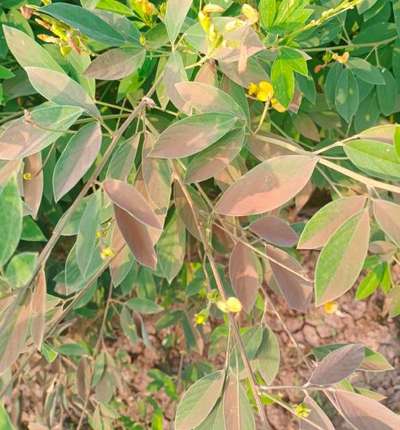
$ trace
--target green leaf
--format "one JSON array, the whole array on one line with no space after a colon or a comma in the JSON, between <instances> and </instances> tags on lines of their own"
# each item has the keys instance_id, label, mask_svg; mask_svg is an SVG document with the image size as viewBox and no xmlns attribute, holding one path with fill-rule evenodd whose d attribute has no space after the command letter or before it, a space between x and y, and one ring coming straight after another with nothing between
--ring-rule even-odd
<instances>
[{"instance_id":1,"label":"green leaf","mask_svg":"<svg viewBox=\"0 0 400 430\"><path fill-rule=\"evenodd\" d=\"M356 281L362 269L364 261L367 255L368 249L370 229L368 211L365 209L348 220L332 235L320 254L317 262L315 276L315 297L316 305L318 306L336 299L342 295L352 287Z\"/></svg>"},{"instance_id":2,"label":"green leaf","mask_svg":"<svg viewBox=\"0 0 400 430\"><path fill-rule=\"evenodd\" d=\"M307 64L306 60L311 57L306 56L306 54L299 50L292 48L286 47L282 47L280 50L279 58L283 63L285 67L290 68L294 71L304 76L308 76L308 71Z\"/></svg>"},{"instance_id":3,"label":"green leaf","mask_svg":"<svg viewBox=\"0 0 400 430\"><path fill-rule=\"evenodd\" d=\"M361 281L357 288L356 293L356 300L363 300L370 296L378 287L383 277L385 266L384 264L380 264L367 274L365 278Z\"/></svg>"},{"instance_id":4,"label":"green leaf","mask_svg":"<svg viewBox=\"0 0 400 430\"><path fill-rule=\"evenodd\" d=\"M166 12L164 21L168 34L170 41L173 45L179 33L183 24L187 14L192 4L192 0L168 0L167 3Z\"/></svg>"},{"instance_id":5,"label":"green leaf","mask_svg":"<svg viewBox=\"0 0 400 430\"><path fill-rule=\"evenodd\" d=\"M371 175L387 180L396 180L400 179L400 160L396 153L395 146L391 144L373 140L358 139L358 140L349 141L344 146L344 150L346 154L352 162L356 166L361 170Z\"/></svg>"},{"instance_id":6,"label":"green leaf","mask_svg":"<svg viewBox=\"0 0 400 430\"><path fill-rule=\"evenodd\" d=\"M64 73L63 69L49 53L47 50L34 41L34 39L23 32L13 27L3 26L4 34L9 48L15 58L22 67L38 67Z\"/></svg>"},{"instance_id":7,"label":"green leaf","mask_svg":"<svg viewBox=\"0 0 400 430\"><path fill-rule=\"evenodd\" d=\"M145 298L137 297L139 298L133 298L129 300L126 302L126 306L127 306L132 310L142 314L155 314L160 312L164 310L161 306L150 300Z\"/></svg>"},{"instance_id":8,"label":"green leaf","mask_svg":"<svg viewBox=\"0 0 400 430\"><path fill-rule=\"evenodd\" d=\"M197 430L221 430L225 428L224 421L223 408L223 404L222 400L219 400L211 412L208 416L199 426L194 429Z\"/></svg>"},{"instance_id":9,"label":"green leaf","mask_svg":"<svg viewBox=\"0 0 400 430\"><path fill-rule=\"evenodd\" d=\"M134 345L139 339L139 336L138 336L136 327L135 322L132 317L131 313L127 307L128 306L123 306L120 316L120 322L123 332Z\"/></svg>"},{"instance_id":10,"label":"green leaf","mask_svg":"<svg viewBox=\"0 0 400 430\"><path fill-rule=\"evenodd\" d=\"M42 345L41 352L42 356L46 359L47 362L51 364L57 357L58 355L57 351L56 351L46 343L43 343Z\"/></svg>"},{"instance_id":11,"label":"green leaf","mask_svg":"<svg viewBox=\"0 0 400 430\"><path fill-rule=\"evenodd\" d=\"M397 98L398 88L397 82L390 71L385 68L382 73L385 80L385 85L381 85L377 86L377 93L379 105L381 112L386 116L390 115L396 111Z\"/></svg>"},{"instance_id":12,"label":"green leaf","mask_svg":"<svg viewBox=\"0 0 400 430\"><path fill-rule=\"evenodd\" d=\"M285 61L279 58L273 62L271 73L271 77L275 95L277 99L284 107L288 107L292 99L294 94L295 86L294 73L292 68L286 66Z\"/></svg>"},{"instance_id":13,"label":"green leaf","mask_svg":"<svg viewBox=\"0 0 400 430\"><path fill-rule=\"evenodd\" d=\"M19 195L17 182L15 176L0 190L0 241L2 245L0 248L0 267L4 266L14 252L19 242L22 230L23 207L21 199Z\"/></svg>"},{"instance_id":14,"label":"green leaf","mask_svg":"<svg viewBox=\"0 0 400 430\"><path fill-rule=\"evenodd\" d=\"M263 331L262 341L252 362L254 369L258 370L265 381L268 385L272 384L279 371L280 363L280 351L279 342L277 337L270 328L265 328Z\"/></svg>"},{"instance_id":15,"label":"green leaf","mask_svg":"<svg viewBox=\"0 0 400 430\"><path fill-rule=\"evenodd\" d=\"M353 57L347 63L350 70L360 79L368 83L378 85L385 85L385 80L381 71L375 66L374 66L365 60L357 57Z\"/></svg>"},{"instance_id":16,"label":"green leaf","mask_svg":"<svg viewBox=\"0 0 400 430\"><path fill-rule=\"evenodd\" d=\"M119 1L115 0L101 0L96 3L96 8L119 14L126 16L132 16L133 14L132 10L128 7Z\"/></svg>"},{"instance_id":17,"label":"green leaf","mask_svg":"<svg viewBox=\"0 0 400 430\"><path fill-rule=\"evenodd\" d=\"M196 382L185 392L177 407L175 422L175 430L191 430L202 423L207 417L214 407L221 395L225 377L224 371L218 371L207 375Z\"/></svg>"},{"instance_id":18,"label":"green leaf","mask_svg":"<svg viewBox=\"0 0 400 430\"><path fill-rule=\"evenodd\" d=\"M101 127L99 123L95 122L86 125L79 129L77 133L71 137L60 156L54 168L52 181L55 201L57 202L77 184L91 166L95 160L101 147L102 137Z\"/></svg>"},{"instance_id":19,"label":"green leaf","mask_svg":"<svg viewBox=\"0 0 400 430\"><path fill-rule=\"evenodd\" d=\"M12 71L5 67L1 65L0 66L0 79L4 79L5 80L10 79L14 77L15 77L15 75Z\"/></svg>"},{"instance_id":20,"label":"green leaf","mask_svg":"<svg viewBox=\"0 0 400 430\"><path fill-rule=\"evenodd\" d=\"M360 132L373 126L377 124L380 114L376 93L374 90L371 95L370 93L360 104L358 110L355 115L354 120L354 127L356 132ZM380 88L384 86L379 86L376 88Z\"/></svg>"},{"instance_id":21,"label":"green leaf","mask_svg":"<svg viewBox=\"0 0 400 430\"><path fill-rule=\"evenodd\" d=\"M35 67L27 67L26 69L30 82L37 92L49 100L59 105L80 107L91 115L97 118L100 117L100 113L93 101L80 84L75 81L65 74L56 71Z\"/></svg>"},{"instance_id":22,"label":"green leaf","mask_svg":"<svg viewBox=\"0 0 400 430\"><path fill-rule=\"evenodd\" d=\"M125 43L124 37L109 24L94 13L81 7L75 5L64 3L54 3L47 6L40 8L39 11L59 20L78 30L82 33L93 39L110 46L119 46Z\"/></svg>"},{"instance_id":23,"label":"green leaf","mask_svg":"<svg viewBox=\"0 0 400 430\"><path fill-rule=\"evenodd\" d=\"M399 159L400 159L400 127L398 124L395 129L394 136L394 145L396 154Z\"/></svg>"},{"instance_id":24,"label":"green leaf","mask_svg":"<svg viewBox=\"0 0 400 430\"><path fill-rule=\"evenodd\" d=\"M19 288L23 286L30 281L36 269L37 261L38 254L31 252L24 252L14 256L8 264L6 269L5 274L12 288Z\"/></svg>"},{"instance_id":25,"label":"green leaf","mask_svg":"<svg viewBox=\"0 0 400 430\"><path fill-rule=\"evenodd\" d=\"M326 79L324 86L325 98L329 107L334 107L335 105L336 93L336 89L338 81L343 69L343 67L340 63L336 62L332 65L331 65L327 74Z\"/></svg>"},{"instance_id":26,"label":"green leaf","mask_svg":"<svg viewBox=\"0 0 400 430\"><path fill-rule=\"evenodd\" d=\"M66 343L55 348L55 350L59 353L63 355L70 356L82 356L88 354L88 352L87 348L77 343Z\"/></svg>"},{"instance_id":27,"label":"green leaf","mask_svg":"<svg viewBox=\"0 0 400 430\"><path fill-rule=\"evenodd\" d=\"M272 26L275 18L276 12L276 0L260 0L259 7L260 19L262 27L266 30L270 29Z\"/></svg>"},{"instance_id":28,"label":"green leaf","mask_svg":"<svg viewBox=\"0 0 400 430\"><path fill-rule=\"evenodd\" d=\"M0 403L0 428L3 430L15 430L15 427L14 427L8 414L4 407L3 403Z\"/></svg>"},{"instance_id":29,"label":"green leaf","mask_svg":"<svg viewBox=\"0 0 400 430\"><path fill-rule=\"evenodd\" d=\"M9 160L20 159L36 153L40 151L56 141L76 120L82 113L82 109L70 106L58 106L50 103L46 103L33 109L28 114L31 121L26 121L24 117L9 122L0 137L0 159Z\"/></svg>"},{"instance_id":30,"label":"green leaf","mask_svg":"<svg viewBox=\"0 0 400 430\"><path fill-rule=\"evenodd\" d=\"M157 266L157 272L170 283L179 273L183 264L186 252L186 230L184 224L180 221L175 213L166 226L156 246L157 258L158 263Z\"/></svg>"},{"instance_id":31,"label":"green leaf","mask_svg":"<svg viewBox=\"0 0 400 430\"><path fill-rule=\"evenodd\" d=\"M47 240L40 228L30 216L25 216L23 219L23 226L21 236L21 240L32 242L46 242Z\"/></svg>"},{"instance_id":32,"label":"green leaf","mask_svg":"<svg viewBox=\"0 0 400 430\"><path fill-rule=\"evenodd\" d=\"M358 108L359 104L359 88L356 80L352 72L348 68L343 68L338 78L337 85L335 91L335 104L337 111L343 119L345 119L348 123L352 117L356 112Z\"/></svg>"}]
</instances>

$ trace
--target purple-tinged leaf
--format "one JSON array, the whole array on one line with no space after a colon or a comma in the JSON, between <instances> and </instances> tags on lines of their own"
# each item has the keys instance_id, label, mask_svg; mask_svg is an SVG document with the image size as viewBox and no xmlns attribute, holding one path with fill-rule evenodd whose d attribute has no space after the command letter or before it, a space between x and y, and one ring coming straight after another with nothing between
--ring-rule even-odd
<instances>
[{"instance_id":1,"label":"purple-tinged leaf","mask_svg":"<svg viewBox=\"0 0 400 430\"><path fill-rule=\"evenodd\" d=\"M308 420L318 426L319 430L336 430L326 414L320 407L311 397L307 396L304 403L311 411L308 417L307 416ZM304 420L300 420L300 430L314 430L317 428Z\"/></svg>"},{"instance_id":2,"label":"purple-tinged leaf","mask_svg":"<svg viewBox=\"0 0 400 430\"><path fill-rule=\"evenodd\" d=\"M250 230L266 241L274 245L284 247L292 247L297 243L298 239L298 235L288 223L282 219L276 216L268 215L261 218L254 222L250 226Z\"/></svg>"},{"instance_id":3,"label":"purple-tinged leaf","mask_svg":"<svg viewBox=\"0 0 400 430\"><path fill-rule=\"evenodd\" d=\"M377 222L380 227L384 232L396 245L400 247L400 206L392 202L384 200L374 200L373 205L373 209L375 218Z\"/></svg>"}]
</instances>

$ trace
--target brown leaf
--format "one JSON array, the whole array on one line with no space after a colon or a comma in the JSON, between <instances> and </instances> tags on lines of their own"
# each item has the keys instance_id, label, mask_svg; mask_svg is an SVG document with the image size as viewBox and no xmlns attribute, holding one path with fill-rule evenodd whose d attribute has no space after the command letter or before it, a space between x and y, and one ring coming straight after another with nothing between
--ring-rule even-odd
<instances>
[{"instance_id":1,"label":"brown leaf","mask_svg":"<svg viewBox=\"0 0 400 430\"><path fill-rule=\"evenodd\" d=\"M285 247L292 247L297 243L298 239L298 235L288 223L282 219L276 216L270 215L261 218L254 222L250 226L250 230L257 234L258 236L271 243L278 246Z\"/></svg>"},{"instance_id":2,"label":"brown leaf","mask_svg":"<svg viewBox=\"0 0 400 430\"><path fill-rule=\"evenodd\" d=\"M78 366L76 375L77 391L82 400L84 400L88 397L90 392L91 378L91 370L88 361L86 357L82 357L80 361Z\"/></svg>"},{"instance_id":3,"label":"brown leaf","mask_svg":"<svg viewBox=\"0 0 400 430\"><path fill-rule=\"evenodd\" d=\"M215 63L211 61L208 61L202 65L199 70L194 81L210 85L215 85L217 77L217 69Z\"/></svg>"},{"instance_id":4,"label":"brown leaf","mask_svg":"<svg viewBox=\"0 0 400 430\"><path fill-rule=\"evenodd\" d=\"M28 157L25 161L24 172L30 174L31 179L23 181L24 195L24 199L26 204L29 208L31 212L33 218L36 219L38 213L42 198L43 192L43 178L42 163L41 154L37 153Z\"/></svg>"},{"instance_id":5,"label":"brown leaf","mask_svg":"<svg viewBox=\"0 0 400 430\"><path fill-rule=\"evenodd\" d=\"M312 174L317 161L312 157L304 155L293 155L273 158L258 165L241 178L226 191L218 202L215 208L216 212L224 215L237 216L243 216L270 211L279 207L286 203L302 190L309 180Z\"/></svg>"},{"instance_id":6,"label":"brown leaf","mask_svg":"<svg viewBox=\"0 0 400 430\"><path fill-rule=\"evenodd\" d=\"M244 309L247 313L251 312L255 303L260 285L257 269L257 258L253 251L247 246L241 242L237 242L230 257L229 264L229 274L231 283L234 290Z\"/></svg>"},{"instance_id":7,"label":"brown leaf","mask_svg":"<svg viewBox=\"0 0 400 430\"><path fill-rule=\"evenodd\" d=\"M110 262L110 270L111 278L115 286L119 285L120 282L126 270L126 267L130 265L131 260L132 256L129 247L125 246L125 241L117 225L116 224L112 232L111 247L114 250L121 250Z\"/></svg>"},{"instance_id":8,"label":"brown leaf","mask_svg":"<svg viewBox=\"0 0 400 430\"><path fill-rule=\"evenodd\" d=\"M398 246L400 246L400 206L392 202L384 200L374 200L373 205L374 215L376 220L380 227L394 243Z\"/></svg>"},{"instance_id":9,"label":"brown leaf","mask_svg":"<svg viewBox=\"0 0 400 430\"><path fill-rule=\"evenodd\" d=\"M285 252L272 246L267 246L266 251L274 278L278 286L285 298L290 308L303 312L307 310L311 299L312 291L312 282L304 279L305 272L302 266L295 259Z\"/></svg>"},{"instance_id":10,"label":"brown leaf","mask_svg":"<svg viewBox=\"0 0 400 430\"><path fill-rule=\"evenodd\" d=\"M349 423L350 423L356 428L362 430L398 430L400 427L400 416L396 414L375 400L349 391L337 390L334 394L335 403L339 410Z\"/></svg>"},{"instance_id":11,"label":"brown leaf","mask_svg":"<svg viewBox=\"0 0 400 430\"><path fill-rule=\"evenodd\" d=\"M46 281L46 277L43 268L38 274L37 278L36 287L32 295L32 315L31 332L33 341L37 349L38 349L40 352L44 336L45 327L46 297L47 292Z\"/></svg>"},{"instance_id":12,"label":"brown leaf","mask_svg":"<svg viewBox=\"0 0 400 430\"><path fill-rule=\"evenodd\" d=\"M311 410L310 415L306 418L310 421L319 427L320 430L336 430L326 414L320 407L311 397L307 396L304 402L306 406ZM301 419L300 424L300 430L315 430L316 427Z\"/></svg>"},{"instance_id":13,"label":"brown leaf","mask_svg":"<svg viewBox=\"0 0 400 430\"><path fill-rule=\"evenodd\" d=\"M324 386L336 384L346 378L359 368L364 358L364 349L363 345L357 344L350 344L331 352L319 363L309 379L309 383L316 385L320 385Z\"/></svg>"},{"instance_id":14,"label":"brown leaf","mask_svg":"<svg viewBox=\"0 0 400 430\"><path fill-rule=\"evenodd\" d=\"M127 212L114 204L115 215L117 224L125 241L140 264L155 269L157 264L157 258L154 249L151 237L146 226L134 218Z\"/></svg>"},{"instance_id":15,"label":"brown leaf","mask_svg":"<svg viewBox=\"0 0 400 430\"><path fill-rule=\"evenodd\" d=\"M144 198L133 186L118 180L111 179L104 182L104 189L113 203L139 222L157 229L162 229L162 226L152 209Z\"/></svg>"}]
</instances>

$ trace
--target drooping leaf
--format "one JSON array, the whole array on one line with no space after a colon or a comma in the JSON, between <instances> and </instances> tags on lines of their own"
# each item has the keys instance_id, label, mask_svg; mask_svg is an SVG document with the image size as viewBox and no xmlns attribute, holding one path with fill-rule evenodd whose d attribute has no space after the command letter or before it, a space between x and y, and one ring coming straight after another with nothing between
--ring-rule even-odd
<instances>
[{"instance_id":1,"label":"drooping leaf","mask_svg":"<svg viewBox=\"0 0 400 430\"><path fill-rule=\"evenodd\" d=\"M133 186L121 181L111 179L104 182L104 189L108 196L114 204L134 218L139 222L157 229L163 229L158 219L152 209L144 198Z\"/></svg>"},{"instance_id":2,"label":"drooping leaf","mask_svg":"<svg viewBox=\"0 0 400 430\"><path fill-rule=\"evenodd\" d=\"M257 214L273 210L281 206L286 203L304 188L311 176L317 161L312 157L304 155L292 155L286 156L276 157L262 163L250 171L230 187L225 192L218 202L215 209L217 213L233 216L244 216L252 214Z\"/></svg>"},{"instance_id":3,"label":"drooping leaf","mask_svg":"<svg viewBox=\"0 0 400 430\"><path fill-rule=\"evenodd\" d=\"M257 220L250 225L250 230L266 241L274 245L284 247L292 247L297 243L298 239L298 235L288 223L282 219L276 216L272 215L267 215Z\"/></svg>"},{"instance_id":4,"label":"drooping leaf","mask_svg":"<svg viewBox=\"0 0 400 430\"><path fill-rule=\"evenodd\" d=\"M115 218L118 226L125 241L133 254L139 263L154 270L157 264L157 258L147 226L138 221L127 212L118 206L114 205Z\"/></svg>"},{"instance_id":5,"label":"drooping leaf","mask_svg":"<svg viewBox=\"0 0 400 430\"><path fill-rule=\"evenodd\" d=\"M26 69L30 82L37 92L49 100L59 105L79 107L91 115L96 118L100 117L100 113L91 98L81 86L67 75L56 71L35 67L27 67Z\"/></svg>"},{"instance_id":6,"label":"drooping leaf","mask_svg":"<svg viewBox=\"0 0 400 430\"><path fill-rule=\"evenodd\" d=\"M397 156L395 148L393 145L377 141L371 140L358 139L347 142L344 146L345 153L354 164L360 169L370 175L378 177L387 180L399 180L400 176L400 160Z\"/></svg>"},{"instance_id":7,"label":"drooping leaf","mask_svg":"<svg viewBox=\"0 0 400 430\"><path fill-rule=\"evenodd\" d=\"M274 279L285 298L290 308L303 312L308 308L311 298L312 291L311 282L306 278L304 269L295 259L285 252L272 246L267 246L266 251L269 261Z\"/></svg>"},{"instance_id":8,"label":"drooping leaf","mask_svg":"<svg viewBox=\"0 0 400 430\"><path fill-rule=\"evenodd\" d=\"M240 152L245 136L245 129L236 129L229 132L215 143L193 157L188 166L185 178L185 182L189 183L194 182L200 182L216 175L226 168L227 166L235 157Z\"/></svg>"},{"instance_id":9,"label":"drooping leaf","mask_svg":"<svg viewBox=\"0 0 400 430\"><path fill-rule=\"evenodd\" d=\"M36 285L35 289L32 295L32 311L31 330L32 338L36 347L40 352L44 336L45 328L46 297L47 291L45 274L43 270L40 270L37 276Z\"/></svg>"},{"instance_id":10,"label":"drooping leaf","mask_svg":"<svg viewBox=\"0 0 400 430\"><path fill-rule=\"evenodd\" d=\"M318 363L317 367L313 372L309 380L309 383L317 385L332 385L337 383L346 378L356 370L358 369L364 358L364 346L356 344L351 344L338 349L337 349L326 356L322 361Z\"/></svg>"},{"instance_id":11,"label":"drooping leaf","mask_svg":"<svg viewBox=\"0 0 400 430\"><path fill-rule=\"evenodd\" d=\"M60 200L64 195L73 188L88 170L96 158L101 146L102 135L100 123L94 122L82 127L69 141L65 147L57 162L53 172L53 183L54 197L56 202Z\"/></svg>"},{"instance_id":12,"label":"drooping leaf","mask_svg":"<svg viewBox=\"0 0 400 430\"><path fill-rule=\"evenodd\" d=\"M307 396L305 400L304 399L304 404L309 408L311 412L307 418L313 423L319 426L320 430L336 430L326 414L320 407L311 397ZM300 420L300 430L314 430L316 427L303 420Z\"/></svg>"},{"instance_id":13,"label":"drooping leaf","mask_svg":"<svg viewBox=\"0 0 400 430\"><path fill-rule=\"evenodd\" d=\"M254 415L245 390L243 389L237 376L231 374L228 378L224 391L223 402L223 406L225 429L238 430L244 429L249 430L255 429Z\"/></svg>"},{"instance_id":14,"label":"drooping leaf","mask_svg":"<svg viewBox=\"0 0 400 430\"><path fill-rule=\"evenodd\" d=\"M107 51L94 59L86 70L85 75L96 79L107 80L118 80L129 76L142 66L146 53L143 48L116 48Z\"/></svg>"},{"instance_id":15,"label":"drooping leaf","mask_svg":"<svg viewBox=\"0 0 400 430\"><path fill-rule=\"evenodd\" d=\"M192 4L192 0L168 0L167 3L165 18L164 22L166 27L170 42L174 44L175 40L180 32L185 19L188 12Z\"/></svg>"},{"instance_id":16,"label":"drooping leaf","mask_svg":"<svg viewBox=\"0 0 400 430\"><path fill-rule=\"evenodd\" d=\"M368 210L363 210L349 219L340 226L330 238L321 252L317 262L315 277L315 300L317 306L336 299L342 295L352 287L360 273L366 256L368 251L370 228Z\"/></svg>"},{"instance_id":17,"label":"drooping leaf","mask_svg":"<svg viewBox=\"0 0 400 430\"><path fill-rule=\"evenodd\" d=\"M185 392L177 407L175 422L175 430L190 430L199 425L205 420L216 404L221 394L225 378L224 371L218 371L207 375L196 382Z\"/></svg>"},{"instance_id":18,"label":"drooping leaf","mask_svg":"<svg viewBox=\"0 0 400 430\"><path fill-rule=\"evenodd\" d=\"M354 196L352 197L342 198L333 201L321 208L307 223L300 237L298 245L298 249L319 249L323 247L332 235L343 223L362 209L366 201L366 196Z\"/></svg>"},{"instance_id":19,"label":"drooping leaf","mask_svg":"<svg viewBox=\"0 0 400 430\"><path fill-rule=\"evenodd\" d=\"M168 127L160 136L150 156L162 158L180 158L189 156L201 151L216 142L227 133L235 127L236 119L232 115L215 113L205 113L186 118L175 123Z\"/></svg>"},{"instance_id":20,"label":"drooping leaf","mask_svg":"<svg viewBox=\"0 0 400 430\"><path fill-rule=\"evenodd\" d=\"M258 262L256 256L252 250L242 242L237 242L231 254L229 262L229 275L232 286L245 311L249 314L252 310L255 303L260 285L257 269Z\"/></svg>"},{"instance_id":21,"label":"drooping leaf","mask_svg":"<svg viewBox=\"0 0 400 430\"><path fill-rule=\"evenodd\" d=\"M373 201L373 206L374 216L379 226L396 245L400 247L400 206L392 202L384 200L378 199Z\"/></svg>"},{"instance_id":22,"label":"drooping leaf","mask_svg":"<svg viewBox=\"0 0 400 430\"><path fill-rule=\"evenodd\" d=\"M19 242L22 230L22 225L23 211L22 202L18 192L18 184L14 176L0 191L0 240L2 244L0 248L0 267L4 266L14 252Z\"/></svg>"},{"instance_id":23,"label":"drooping leaf","mask_svg":"<svg viewBox=\"0 0 400 430\"><path fill-rule=\"evenodd\" d=\"M14 160L23 158L36 153L40 151L54 142L71 126L82 113L82 109L77 107L67 106L59 106L48 103L46 103L30 111L27 118L22 118L9 122L0 137L0 159L7 160Z\"/></svg>"},{"instance_id":24,"label":"drooping leaf","mask_svg":"<svg viewBox=\"0 0 400 430\"><path fill-rule=\"evenodd\" d=\"M126 306L128 307L134 311L143 314L155 314L160 312L164 309L161 306L150 300L145 298L141 298L139 297L137 298L133 298L129 300L126 302Z\"/></svg>"},{"instance_id":25,"label":"drooping leaf","mask_svg":"<svg viewBox=\"0 0 400 430\"><path fill-rule=\"evenodd\" d=\"M97 15L87 9L71 4L59 2L61 3L54 3L44 7L40 8L41 12L51 16L67 24L93 39L110 46L119 46L125 43L125 38L114 28L104 20Z\"/></svg>"},{"instance_id":26,"label":"drooping leaf","mask_svg":"<svg viewBox=\"0 0 400 430\"><path fill-rule=\"evenodd\" d=\"M356 429L371 430L397 430L400 426L400 416L396 414L375 400L349 391L336 390L334 394L335 403L347 421L351 423Z\"/></svg>"}]
</instances>

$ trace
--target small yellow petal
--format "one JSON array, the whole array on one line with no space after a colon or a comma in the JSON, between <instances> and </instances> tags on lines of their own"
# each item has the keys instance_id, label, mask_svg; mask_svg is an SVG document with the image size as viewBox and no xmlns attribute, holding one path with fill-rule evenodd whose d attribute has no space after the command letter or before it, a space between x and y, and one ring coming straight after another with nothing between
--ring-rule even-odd
<instances>
[{"instance_id":1,"label":"small yellow petal","mask_svg":"<svg viewBox=\"0 0 400 430\"><path fill-rule=\"evenodd\" d=\"M226 313L228 312L227 305L225 301L220 300L216 302L217 307L223 312Z\"/></svg>"},{"instance_id":2,"label":"small yellow petal","mask_svg":"<svg viewBox=\"0 0 400 430\"><path fill-rule=\"evenodd\" d=\"M281 112L281 113L286 111L287 109L275 99L273 98L271 101L272 106L276 111Z\"/></svg>"},{"instance_id":3,"label":"small yellow petal","mask_svg":"<svg viewBox=\"0 0 400 430\"><path fill-rule=\"evenodd\" d=\"M107 248L102 249L100 254L102 259L105 260L108 258L113 257L115 255L113 250L109 247L105 247Z\"/></svg>"},{"instance_id":4,"label":"small yellow petal","mask_svg":"<svg viewBox=\"0 0 400 430\"><path fill-rule=\"evenodd\" d=\"M220 13L224 12L224 8L218 5L212 3L208 3L210 4L205 5L202 10L204 14L215 13Z\"/></svg>"},{"instance_id":5,"label":"small yellow petal","mask_svg":"<svg viewBox=\"0 0 400 430\"><path fill-rule=\"evenodd\" d=\"M301 418L306 418L310 415L311 411L305 404L299 404L295 406L294 411L295 415Z\"/></svg>"},{"instance_id":6,"label":"small yellow petal","mask_svg":"<svg viewBox=\"0 0 400 430\"><path fill-rule=\"evenodd\" d=\"M260 90L258 90L256 94L256 97L258 101L264 102L268 101L270 97L269 96L268 92Z\"/></svg>"},{"instance_id":7,"label":"small yellow petal","mask_svg":"<svg viewBox=\"0 0 400 430\"><path fill-rule=\"evenodd\" d=\"M251 82L248 87L248 94L251 95L256 95L257 91L258 91L258 87L256 83Z\"/></svg>"},{"instance_id":8,"label":"small yellow petal","mask_svg":"<svg viewBox=\"0 0 400 430\"><path fill-rule=\"evenodd\" d=\"M229 297L226 302L226 305L228 312L235 313L239 313L242 309L242 305L240 301L235 297Z\"/></svg>"},{"instance_id":9,"label":"small yellow petal","mask_svg":"<svg viewBox=\"0 0 400 430\"><path fill-rule=\"evenodd\" d=\"M324 309L325 313L329 314L333 314L337 312L338 310L338 303L333 301L334 302L328 302L324 304Z\"/></svg>"},{"instance_id":10,"label":"small yellow petal","mask_svg":"<svg viewBox=\"0 0 400 430\"><path fill-rule=\"evenodd\" d=\"M256 9L255 9L251 6L248 4L244 4L242 7L241 11L242 13L247 19L251 24L253 24L257 22L259 18L259 15Z\"/></svg>"},{"instance_id":11,"label":"small yellow petal","mask_svg":"<svg viewBox=\"0 0 400 430\"><path fill-rule=\"evenodd\" d=\"M27 172L23 174L23 178L25 181L29 181L32 180L32 174L29 172Z\"/></svg>"},{"instance_id":12,"label":"small yellow petal","mask_svg":"<svg viewBox=\"0 0 400 430\"><path fill-rule=\"evenodd\" d=\"M272 84L269 82L264 80L259 82L259 86L260 90L270 93L272 98L272 96L274 92Z\"/></svg>"}]
</instances>

